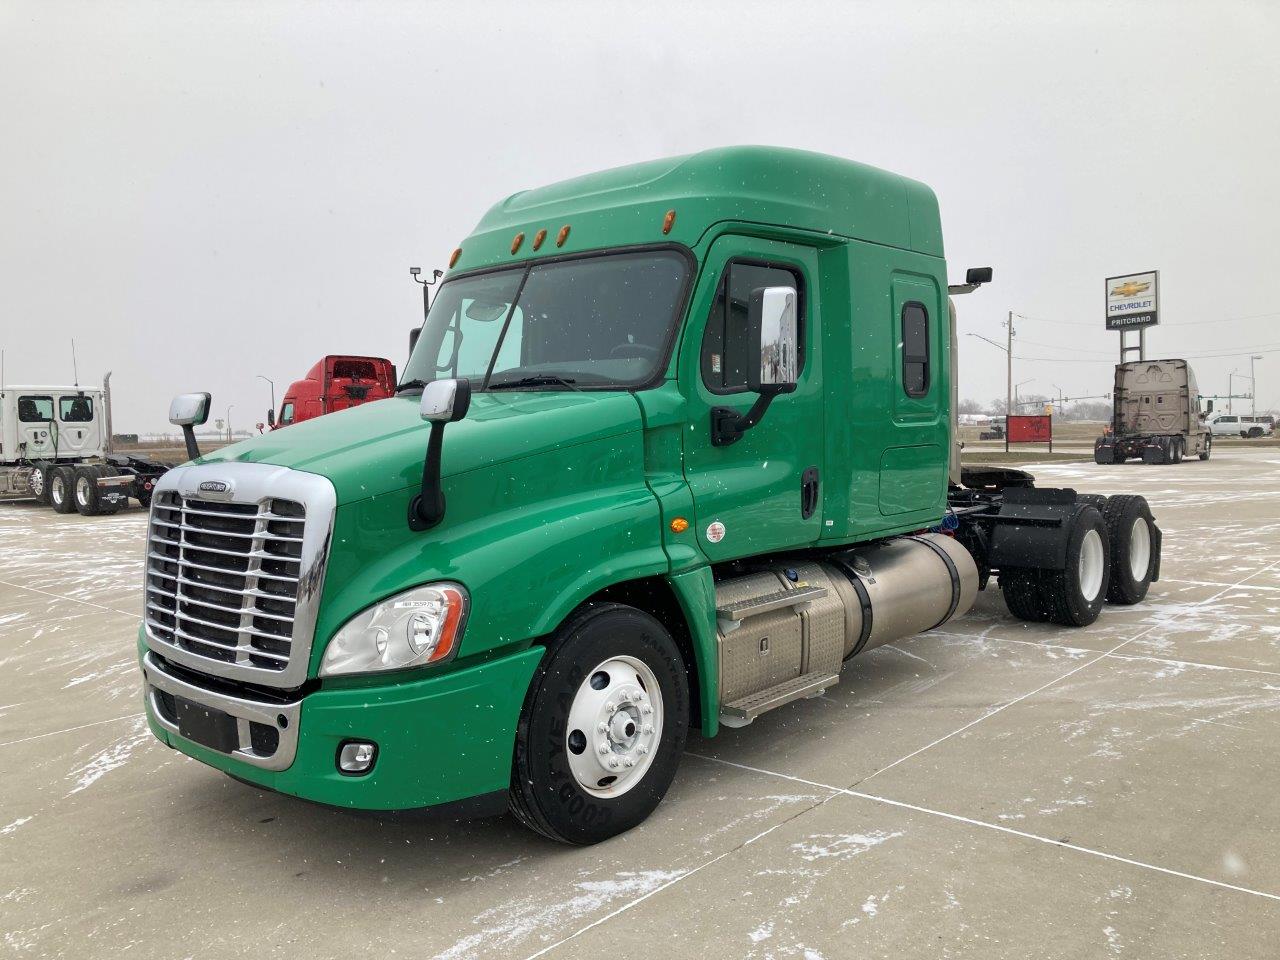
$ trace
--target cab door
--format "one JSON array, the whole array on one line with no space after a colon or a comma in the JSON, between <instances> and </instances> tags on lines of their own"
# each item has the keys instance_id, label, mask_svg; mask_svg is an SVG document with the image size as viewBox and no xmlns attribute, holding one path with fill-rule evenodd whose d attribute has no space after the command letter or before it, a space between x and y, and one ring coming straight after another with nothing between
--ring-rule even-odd
<instances>
[{"instance_id":1,"label":"cab door","mask_svg":"<svg viewBox=\"0 0 1280 960\"><path fill-rule=\"evenodd\" d=\"M817 255L807 246L728 234L716 240L710 248L693 297L689 324L681 348L678 378L687 401L688 419L684 439L686 479L692 491L699 545L712 563L815 543L822 530L823 404L820 348ZM712 412L718 406L746 414L758 396L747 388L747 368L754 355L747 333L747 311L754 289L793 285L798 295L797 325L800 368L795 391L775 396L762 419L731 445L717 446L712 443Z\"/></svg>"}]
</instances>

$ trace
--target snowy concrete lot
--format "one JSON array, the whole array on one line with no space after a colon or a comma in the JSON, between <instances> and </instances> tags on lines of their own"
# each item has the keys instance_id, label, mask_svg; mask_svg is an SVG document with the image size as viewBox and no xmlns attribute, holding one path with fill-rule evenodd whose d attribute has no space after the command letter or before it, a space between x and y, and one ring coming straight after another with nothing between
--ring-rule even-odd
<instances>
[{"instance_id":1,"label":"snowy concrete lot","mask_svg":"<svg viewBox=\"0 0 1280 960\"><path fill-rule=\"evenodd\" d=\"M1060 464L1035 470L1044 483L1147 495L1165 535L1164 578L1138 607L1108 608L1095 626L1073 630L1014 622L993 588L961 622L856 659L826 696L790 706L708 742L694 735L672 791L650 822L594 849L572 849L541 840L506 818L479 822L352 816L243 786L154 742L142 722L134 648L140 605L144 513L85 519L25 505L0 506L0 926L5 954L20 957L683 957L714 958L975 957L1276 957L1280 923L1280 450L1222 450L1209 462L1157 467Z\"/></svg>"}]
</instances>

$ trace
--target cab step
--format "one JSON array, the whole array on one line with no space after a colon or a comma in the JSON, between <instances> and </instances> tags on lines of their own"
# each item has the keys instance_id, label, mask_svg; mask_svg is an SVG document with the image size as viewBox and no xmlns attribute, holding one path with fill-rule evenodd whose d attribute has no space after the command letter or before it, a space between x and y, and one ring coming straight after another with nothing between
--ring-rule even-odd
<instances>
[{"instance_id":1,"label":"cab step","mask_svg":"<svg viewBox=\"0 0 1280 960\"><path fill-rule=\"evenodd\" d=\"M826 587L814 586L803 586L792 589L785 588L766 594L728 603L717 607L716 615L723 631L728 632L740 625L744 619L785 608L800 607L812 601L826 597L828 593Z\"/></svg>"},{"instance_id":2,"label":"cab step","mask_svg":"<svg viewBox=\"0 0 1280 960\"><path fill-rule=\"evenodd\" d=\"M828 688L838 683L839 673L815 672L800 676L722 706L720 712L720 722L727 727L736 728L747 726L762 714L802 698L819 696Z\"/></svg>"}]
</instances>

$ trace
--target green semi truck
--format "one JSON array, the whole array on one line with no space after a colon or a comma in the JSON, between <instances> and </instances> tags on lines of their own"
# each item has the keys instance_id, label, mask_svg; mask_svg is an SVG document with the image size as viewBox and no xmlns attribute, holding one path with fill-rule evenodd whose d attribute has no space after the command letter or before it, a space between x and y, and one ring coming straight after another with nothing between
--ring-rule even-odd
<instances>
[{"instance_id":1,"label":"green semi truck","mask_svg":"<svg viewBox=\"0 0 1280 960\"><path fill-rule=\"evenodd\" d=\"M691 725L708 737L833 686L849 658L963 615L994 573L1015 616L1074 625L1092 622L1106 601L1135 603L1159 573L1160 534L1142 497L1079 498L1012 470L961 471L955 440L955 318L952 297L991 279L985 268L948 287L937 199L923 183L841 159L785 149L738 147L637 164L515 194L493 207L461 245L416 337L397 395L223 448L169 472L156 487L148 530L144 621L137 638L149 725L162 742L246 782L330 805L379 810L444 806L510 810L531 828L568 843L595 843L640 823L659 803L673 778ZM208 394L176 397L170 418L188 432L208 416Z\"/></svg>"}]
</instances>

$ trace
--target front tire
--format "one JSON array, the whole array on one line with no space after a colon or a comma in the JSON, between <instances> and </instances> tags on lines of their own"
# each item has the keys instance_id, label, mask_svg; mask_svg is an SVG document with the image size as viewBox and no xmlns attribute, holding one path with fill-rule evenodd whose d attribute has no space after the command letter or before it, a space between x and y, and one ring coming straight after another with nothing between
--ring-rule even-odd
<instances>
[{"instance_id":1,"label":"front tire","mask_svg":"<svg viewBox=\"0 0 1280 960\"><path fill-rule=\"evenodd\" d=\"M38 504L47 506L50 502L50 481L51 466L47 464L36 464L33 468L27 483Z\"/></svg>"},{"instance_id":2,"label":"front tire","mask_svg":"<svg viewBox=\"0 0 1280 960\"><path fill-rule=\"evenodd\" d=\"M1204 445L1198 456L1201 461L1206 461L1210 458L1212 446L1212 434L1207 434L1204 438Z\"/></svg>"},{"instance_id":3,"label":"front tire","mask_svg":"<svg viewBox=\"0 0 1280 960\"><path fill-rule=\"evenodd\" d=\"M64 465L55 467L50 471L49 480L50 502L56 512L62 514L67 514L75 512L74 488L75 476L73 468L69 466Z\"/></svg>"},{"instance_id":4,"label":"front tire","mask_svg":"<svg viewBox=\"0 0 1280 960\"><path fill-rule=\"evenodd\" d=\"M607 839L640 824L660 803L674 777L686 739L690 708L684 661L670 633L651 615L627 605L591 604L574 614L556 631L531 682L517 730L510 794L511 810L526 826L557 841L586 845Z\"/></svg>"}]
</instances>

